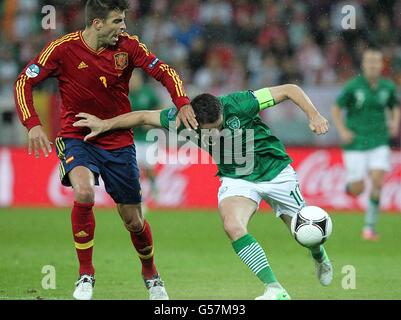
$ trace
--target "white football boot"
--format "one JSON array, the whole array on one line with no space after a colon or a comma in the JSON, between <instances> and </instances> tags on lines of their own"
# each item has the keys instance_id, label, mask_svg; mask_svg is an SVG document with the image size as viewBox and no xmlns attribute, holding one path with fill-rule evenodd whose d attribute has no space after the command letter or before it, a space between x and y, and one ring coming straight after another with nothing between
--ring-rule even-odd
<instances>
[{"instance_id":1,"label":"white football boot","mask_svg":"<svg viewBox=\"0 0 401 320\"><path fill-rule=\"evenodd\" d=\"M323 247L324 252L323 254L323 258L321 262L314 260L315 262L316 274L318 278L318 279L323 286L328 286L332 282L333 276L333 268L328 256L324 248Z\"/></svg>"},{"instance_id":2,"label":"white football boot","mask_svg":"<svg viewBox=\"0 0 401 320\"><path fill-rule=\"evenodd\" d=\"M156 275L156 276L149 280L144 279L145 285L148 290L149 294L149 300L169 300L169 297L166 290L164 286L164 282L161 280L160 275Z\"/></svg>"},{"instance_id":3,"label":"white football boot","mask_svg":"<svg viewBox=\"0 0 401 320\"><path fill-rule=\"evenodd\" d=\"M93 276L88 275L84 275L80 276L79 280L75 283L76 287L75 292L74 290L73 297L77 300L92 300L93 294L93 289L95 284L95 280Z\"/></svg>"},{"instance_id":4,"label":"white football boot","mask_svg":"<svg viewBox=\"0 0 401 320\"><path fill-rule=\"evenodd\" d=\"M291 300L291 298L285 289L281 287L281 285L277 283L273 283L275 284L270 284L267 286L265 291L263 295L256 298L255 300Z\"/></svg>"}]
</instances>

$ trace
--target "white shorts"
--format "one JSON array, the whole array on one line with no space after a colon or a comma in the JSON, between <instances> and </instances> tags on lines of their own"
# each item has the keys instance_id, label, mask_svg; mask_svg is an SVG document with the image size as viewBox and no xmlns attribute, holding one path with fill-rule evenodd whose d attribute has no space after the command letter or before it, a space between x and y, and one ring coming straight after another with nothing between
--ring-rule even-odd
<instances>
[{"instance_id":1,"label":"white shorts","mask_svg":"<svg viewBox=\"0 0 401 320\"><path fill-rule=\"evenodd\" d=\"M252 182L241 179L235 179L224 177L221 178L221 185L218 194L218 199L219 205L225 198L236 196L241 196L252 200L258 204L258 207L263 198L272 208L278 217L283 214L288 215L292 217L296 214L306 205L304 200L300 191L299 182L295 170L289 165L275 178L273 180L265 182Z\"/></svg>"},{"instance_id":2,"label":"white shorts","mask_svg":"<svg viewBox=\"0 0 401 320\"><path fill-rule=\"evenodd\" d=\"M347 182L349 183L364 180L368 173L372 170L376 170L391 171L391 166L390 162L391 152L389 146L384 145L373 149L364 151L343 151L343 158L347 172Z\"/></svg>"},{"instance_id":3,"label":"white shorts","mask_svg":"<svg viewBox=\"0 0 401 320\"><path fill-rule=\"evenodd\" d=\"M158 161L157 156L157 152L158 144L156 143L139 142L135 142L136 152L136 156L137 162L140 168L141 167L146 169L150 169L153 168Z\"/></svg>"}]
</instances>

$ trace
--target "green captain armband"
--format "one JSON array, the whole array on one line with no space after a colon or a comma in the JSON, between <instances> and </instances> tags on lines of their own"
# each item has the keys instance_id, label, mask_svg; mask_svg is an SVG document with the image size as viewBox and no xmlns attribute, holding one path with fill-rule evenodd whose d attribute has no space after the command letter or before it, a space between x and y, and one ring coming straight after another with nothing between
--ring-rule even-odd
<instances>
[{"instance_id":1,"label":"green captain armband","mask_svg":"<svg viewBox=\"0 0 401 320\"><path fill-rule=\"evenodd\" d=\"M257 99L259 103L260 109L261 111L267 108L273 107L276 103L271 93L270 89L266 88L265 88L255 91L254 90L254 94Z\"/></svg>"}]
</instances>

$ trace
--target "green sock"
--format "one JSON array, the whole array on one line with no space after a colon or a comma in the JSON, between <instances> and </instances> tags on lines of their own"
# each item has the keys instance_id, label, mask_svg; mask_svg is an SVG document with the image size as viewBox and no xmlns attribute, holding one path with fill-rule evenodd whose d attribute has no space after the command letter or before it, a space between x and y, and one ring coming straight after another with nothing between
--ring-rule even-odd
<instances>
[{"instance_id":1,"label":"green sock","mask_svg":"<svg viewBox=\"0 0 401 320\"><path fill-rule=\"evenodd\" d=\"M325 251L323 246L321 245L311 248L310 249L313 259L319 262L323 262L322 261L324 257L324 253Z\"/></svg>"},{"instance_id":2,"label":"green sock","mask_svg":"<svg viewBox=\"0 0 401 320\"><path fill-rule=\"evenodd\" d=\"M263 249L252 235L248 234L233 242L232 244L235 251L240 258L251 270L266 286L271 283L278 282L272 270L269 265L266 255Z\"/></svg>"},{"instance_id":3,"label":"green sock","mask_svg":"<svg viewBox=\"0 0 401 320\"><path fill-rule=\"evenodd\" d=\"M372 229L370 230L375 230L378 218L379 212L379 200L377 199L370 198L369 202L368 207L365 214L365 225L366 227Z\"/></svg>"}]
</instances>

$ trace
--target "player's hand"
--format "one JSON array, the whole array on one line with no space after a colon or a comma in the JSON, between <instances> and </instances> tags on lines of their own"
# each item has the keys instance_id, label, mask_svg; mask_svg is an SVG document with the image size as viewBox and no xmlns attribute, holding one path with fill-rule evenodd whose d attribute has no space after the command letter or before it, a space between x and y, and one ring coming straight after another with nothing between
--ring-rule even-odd
<instances>
[{"instance_id":1,"label":"player's hand","mask_svg":"<svg viewBox=\"0 0 401 320\"><path fill-rule=\"evenodd\" d=\"M343 143L348 144L352 142L354 138L354 136L353 132L346 128L342 129L344 130L339 131L340 137Z\"/></svg>"},{"instance_id":2,"label":"player's hand","mask_svg":"<svg viewBox=\"0 0 401 320\"><path fill-rule=\"evenodd\" d=\"M309 126L312 131L318 135L326 134L328 132L329 128L329 124L328 120L318 113L313 116L309 118Z\"/></svg>"},{"instance_id":3,"label":"player's hand","mask_svg":"<svg viewBox=\"0 0 401 320\"><path fill-rule=\"evenodd\" d=\"M87 135L85 136L84 141L88 141L88 140L97 136L105 131L105 121L98 118L96 116L85 113L79 113L76 117L76 118L80 118L82 119L77 121L72 125L75 127L86 127L90 129L92 131Z\"/></svg>"},{"instance_id":4,"label":"player's hand","mask_svg":"<svg viewBox=\"0 0 401 320\"><path fill-rule=\"evenodd\" d=\"M43 126L42 128L41 124L30 129L28 133L28 154L31 155L33 150L36 158L40 158L40 149L41 149L45 157L48 157L49 155L52 151L52 145L44 131Z\"/></svg>"},{"instance_id":5,"label":"player's hand","mask_svg":"<svg viewBox=\"0 0 401 320\"><path fill-rule=\"evenodd\" d=\"M180 110L177 116L176 122L176 126L178 129L181 125L181 123L183 123L187 129L191 130L192 129L196 130L198 127L198 123L196 120L196 116L192 107L189 103L188 105L183 106Z\"/></svg>"}]
</instances>

